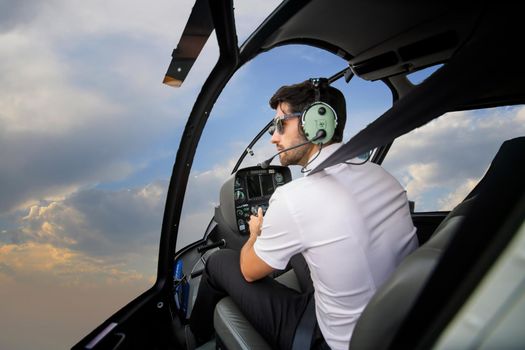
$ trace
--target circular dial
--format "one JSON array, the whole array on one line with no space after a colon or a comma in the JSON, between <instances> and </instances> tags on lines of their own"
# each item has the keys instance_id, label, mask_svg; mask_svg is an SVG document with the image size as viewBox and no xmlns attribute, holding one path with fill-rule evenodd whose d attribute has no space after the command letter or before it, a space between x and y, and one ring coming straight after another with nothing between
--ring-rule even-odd
<instances>
[{"instance_id":1,"label":"circular dial","mask_svg":"<svg viewBox=\"0 0 525 350\"><path fill-rule=\"evenodd\" d=\"M243 200L245 199L245 195L243 191L237 190L235 192L235 200Z\"/></svg>"}]
</instances>

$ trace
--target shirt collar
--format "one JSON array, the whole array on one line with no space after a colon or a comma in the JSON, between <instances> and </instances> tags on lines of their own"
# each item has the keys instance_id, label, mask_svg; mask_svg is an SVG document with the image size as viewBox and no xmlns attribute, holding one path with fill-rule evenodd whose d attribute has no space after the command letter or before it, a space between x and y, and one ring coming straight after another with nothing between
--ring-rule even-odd
<instances>
[{"instance_id":1,"label":"shirt collar","mask_svg":"<svg viewBox=\"0 0 525 350\"><path fill-rule=\"evenodd\" d=\"M326 145L328 146L323 145L320 153L318 152L317 152L308 160L312 162L305 167L305 176L308 175L308 171L312 170L314 169L330 156L341 147L342 147L344 143L332 143L334 144Z\"/></svg>"}]
</instances>

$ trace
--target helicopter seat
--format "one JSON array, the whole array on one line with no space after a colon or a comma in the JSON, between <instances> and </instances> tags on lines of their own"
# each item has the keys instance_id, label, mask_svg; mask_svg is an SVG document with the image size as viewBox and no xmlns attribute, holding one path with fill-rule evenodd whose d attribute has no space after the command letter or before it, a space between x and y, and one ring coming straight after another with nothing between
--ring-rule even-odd
<instances>
[{"instance_id":1,"label":"helicopter seat","mask_svg":"<svg viewBox=\"0 0 525 350\"><path fill-rule=\"evenodd\" d=\"M484 183L490 182L492 186L504 186L515 161L522 158L525 154L525 137L519 137L504 142L500 148L487 172L472 191L445 218L436 229L429 240L405 258L397 268L394 273L374 295L360 317L352 334L350 345L350 349L384 349L388 348L393 338L439 261L443 253L467 216L471 207L476 201ZM218 304L215 310L214 321L218 341L223 343L228 350L241 349L271 349L267 342L263 339L244 317L230 298L224 298ZM297 279L291 270L280 280L284 284L295 285L299 291Z\"/></svg>"},{"instance_id":2,"label":"helicopter seat","mask_svg":"<svg viewBox=\"0 0 525 350\"><path fill-rule=\"evenodd\" d=\"M214 325L216 333L216 338L219 345L217 349L240 350L271 350L272 348L266 341L254 328L238 308L230 297L225 297L219 301L214 312ZM275 280L290 288L301 291L300 284L293 269L292 269L279 276Z\"/></svg>"}]
</instances>

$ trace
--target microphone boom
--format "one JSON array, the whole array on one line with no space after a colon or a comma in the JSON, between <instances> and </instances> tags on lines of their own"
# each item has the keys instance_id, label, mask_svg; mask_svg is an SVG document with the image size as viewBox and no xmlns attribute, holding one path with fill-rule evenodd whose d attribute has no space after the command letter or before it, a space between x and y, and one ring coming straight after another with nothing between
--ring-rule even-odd
<instances>
[{"instance_id":1,"label":"microphone boom","mask_svg":"<svg viewBox=\"0 0 525 350\"><path fill-rule=\"evenodd\" d=\"M262 169L267 169L272 161L276 156L280 154L288 151L308 144L321 138L325 137L326 133L324 130L319 130L317 133L316 137L311 140L304 142L282 150L273 155L272 157L258 164Z\"/></svg>"}]
</instances>

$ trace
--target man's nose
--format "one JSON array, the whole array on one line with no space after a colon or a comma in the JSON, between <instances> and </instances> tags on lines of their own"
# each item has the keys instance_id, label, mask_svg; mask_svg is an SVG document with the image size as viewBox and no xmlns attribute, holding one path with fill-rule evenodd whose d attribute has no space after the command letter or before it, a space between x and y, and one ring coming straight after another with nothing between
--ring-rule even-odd
<instances>
[{"instance_id":1,"label":"man's nose","mask_svg":"<svg viewBox=\"0 0 525 350\"><path fill-rule=\"evenodd\" d=\"M276 129L272 135L271 139L271 143L276 144L279 142L281 134L280 136L280 134Z\"/></svg>"}]
</instances>

